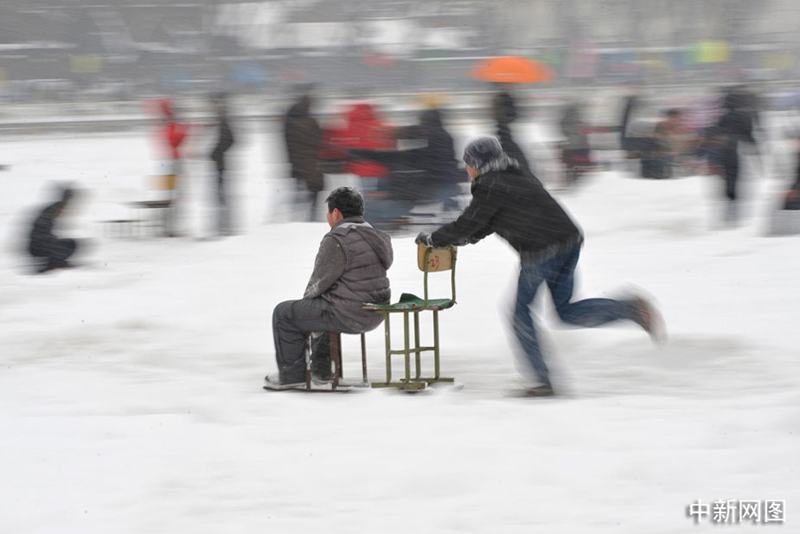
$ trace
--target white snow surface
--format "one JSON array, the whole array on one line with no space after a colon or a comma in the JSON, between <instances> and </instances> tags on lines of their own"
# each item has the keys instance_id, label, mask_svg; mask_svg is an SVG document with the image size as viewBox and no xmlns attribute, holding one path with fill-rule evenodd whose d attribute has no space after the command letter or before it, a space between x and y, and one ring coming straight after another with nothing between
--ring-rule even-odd
<instances>
[{"instance_id":1,"label":"white snow surface","mask_svg":"<svg viewBox=\"0 0 800 534\"><path fill-rule=\"evenodd\" d=\"M543 400L508 396L520 383L508 323L519 263L514 252L496 236L460 250L457 277L458 304L440 316L443 371L465 385L462 389L410 395L375 389L346 395L274 393L261 390L263 375L275 371L270 314L277 302L301 297L326 223L265 223L283 210L288 184L279 135L261 131L240 139L232 172L240 235L221 240L116 238L104 236L97 222L124 211L117 203L144 198L155 155L146 133L4 139L2 156L11 169L0 173L0 326L0 533L207 533L300 532L653 533L704 532L720 528L705 517L698 526L686 514L687 504L721 499L786 500L787 518L782 532L798 532L800 449L800 352L797 335L799 238L763 236L776 185L764 177L745 182L746 217L738 229L718 228L720 180L702 176L662 181L637 180L623 173L596 173L575 191L555 193L586 231L575 296L623 296L640 290L655 298L667 322L669 342L657 348L637 326L623 324L595 329L560 329L545 290L536 309L559 397ZM92 238L91 248L78 258L87 267L31 277L19 251L33 207L45 201L48 181L78 181L86 192L66 232ZM188 162L185 222L190 236L208 232L211 167L199 157ZM395 263L389 272L395 295L422 290L412 235L394 238ZM383 376L383 327L367 335L371 379ZM351 377L360 373L357 337L345 336L345 371ZM447 279L432 278L439 292L447 292Z\"/></svg>"}]
</instances>

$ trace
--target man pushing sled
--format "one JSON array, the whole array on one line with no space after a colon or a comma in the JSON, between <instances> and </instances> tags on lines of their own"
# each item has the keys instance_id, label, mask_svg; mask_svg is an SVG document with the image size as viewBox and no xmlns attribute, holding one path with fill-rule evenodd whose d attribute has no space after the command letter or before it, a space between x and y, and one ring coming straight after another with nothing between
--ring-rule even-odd
<instances>
[{"instance_id":1,"label":"man pushing sled","mask_svg":"<svg viewBox=\"0 0 800 534\"><path fill-rule=\"evenodd\" d=\"M535 176L521 169L520 164L504 152L498 140L493 137L480 137L468 144L463 155L467 170L472 180L472 201L458 219L430 234L420 232L415 241L434 248L475 243L495 232L510 244L519 254L521 263L512 329L539 383L526 389L528 396L550 396L554 393L535 329L530 307L539 288L544 283L548 284L557 312L562 321L576 326L593 327L620 320L630 320L641 326L657 343L665 340L663 321L657 310L645 298L637 297L627 300L595 299L572 301L575 270L584 238L575 223Z\"/></svg>"}]
</instances>

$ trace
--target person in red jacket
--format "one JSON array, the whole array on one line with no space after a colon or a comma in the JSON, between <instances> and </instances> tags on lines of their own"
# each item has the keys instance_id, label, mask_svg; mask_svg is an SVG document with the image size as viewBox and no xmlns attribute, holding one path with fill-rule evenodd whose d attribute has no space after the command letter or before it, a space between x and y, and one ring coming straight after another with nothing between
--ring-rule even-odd
<instances>
[{"instance_id":1,"label":"person in red jacket","mask_svg":"<svg viewBox=\"0 0 800 534\"><path fill-rule=\"evenodd\" d=\"M344 131L339 133L343 137L341 145L347 148L351 148L375 150L387 150L395 148L395 143L388 125L383 121L370 103L357 103L345 114L347 125ZM390 170L387 166L367 161L350 161L345 164L345 171L366 179L377 179L389 177ZM370 180L361 180L364 185L370 184ZM380 183L376 180L372 185Z\"/></svg>"},{"instance_id":2,"label":"person in red jacket","mask_svg":"<svg viewBox=\"0 0 800 534\"><path fill-rule=\"evenodd\" d=\"M170 203L169 211L166 218L167 224L167 235L173 237L177 235L177 215L176 206L179 196L179 180L181 175L182 159L181 147L187 136L189 129L188 125L181 123L176 120L172 99L162 99L159 103L163 123L158 135L162 141L162 145L165 149L165 157L167 161L167 172L163 186L167 190Z\"/></svg>"},{"instance_id":3,"label":"person in red jacket","mask_svg":"<svg viewBox=\"0 0 800 534\"><path fill-rule=\"evenodd\" d=\"M365 102L354 103L341 117L344 127L330 129L325 132L326 155L331 158L347 159L348 149L393 150L397 146L391 128L379 115L372 104ZM360 179L362 192L366 202L366 219L371 222L375 222L376 203L384 200L388 193L388 182L391 170L388 166L370 161L344 161L341 172L357 175Z\"/></svg>"}]
</instances>

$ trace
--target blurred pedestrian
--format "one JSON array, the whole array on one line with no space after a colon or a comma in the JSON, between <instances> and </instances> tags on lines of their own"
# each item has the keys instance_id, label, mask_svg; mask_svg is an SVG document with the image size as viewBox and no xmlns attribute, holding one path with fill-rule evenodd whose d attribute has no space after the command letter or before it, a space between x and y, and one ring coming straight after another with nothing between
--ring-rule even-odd
<instances>
[{"instance_id":1,"label":"blurred pedestrian","mask_svg":"<svg viewBox=\"0 0 800 534\"><path fill-rule=\"evenodd\" d=\"M210 159L214 162L216 170L216 193L215 198L218 205L218 215L217 230L220 235L228 235L232 234L231 211L227 188L227 176L226 153L234 145L235 138L229 123L226 94L217 94L212 98L216 119L217 141L210 155Z\"/></svg>"},{"instance_id":2,"label":"blurred pedestrian","mask_svg":"<svg viewBox=\"0 0 800 534\"><path fill-rule=\"evenodd\" d=\"M416 140L425 144L417 152L417 166L424 174L421 180L421 200L442 202L444 211L455 211L459 209L457 198L461 193L460 185L464 180L464 175L458 164L458 160L455 155L454 142L452 137L444 127L441 110L437 108L425 109L420 115L418 125L407 126L395 129L395 138L400 139Z\"/></svg>"},{"instance_id":3,"label":"blurred pedestrian","mask_svg":"<svg viewBox=\"0 0 800 534\"><path fill-rule=\"evenodd\" d=\"M628 157L638 157L637 153L639 149L638 138L631 135L630 127L640 106L639 88L635 84L629 83L626 86L626 93L623 99L623 112L620 121L620 147L628 153Z\"/></svg>"},{"instance_id":4,"label":"blurred pedestrian","mask_svg":"<svg viewBox=\"0 0 800 534\"><path fill-rule=\"evenodd\" d=\"M724 221L729 224L735 224L739 221L738 190L741 160L740 155L740 143L748 143L755 147L756 142L753 136L753 121L752 114L745 107L747 99L738 93L729 93L725 98L724 105L726 112L720 119L713 134L719 147L719 157L721 161L726 203Z\"/></svg>"},{"instance_id":5,"label":"blurred pedestrian","mask_svg":"<svg viewBox=\"0 0 800 534\"><path fill-rule=\"evenodd\" d=\"M800 135L800 131L794 131L795 138L791 140L796 157L793 182L788 189L783 192L778 209L773 212L770 231L770 235L795 235L800 234Z\"/></svg>"},{"instance_id":6,"label":"blurred pedestrian","mask_svg":"<svg viewBox=\"0 0 800 534\"><path fill-rule=\"evenodd\" d=\"M657 310L645 298L637 297L628 300L590 299L573 302L574 273L584 237L575 223L535 176L523 170L517 161L504 152L498 140L492 137L480 137L468 143L463 157L472 180L472 202L457 220L440 228L431 234L419 233L415 242L434 247L475 243L495 232L504 239L518 252L521 262L513 324L515 335L538 384L525 390L529 396L545 396L554 395L549 372L538 340L530 307L540 286L546 282L561 321L577 326L594 327L620 320L629 320L638 324L658 342L664 339L663 323Z\"/></svg>"},{"instance_id":7,"label":"blurred pedestrian","mask_svg":"<svg viewBox=\"0 0 800 534\"><path fill-rule=\"evenodd\" d=\"M795 133L795 138L791 140L791 145L793 146L796 158L795 163L795 168L792 185L785 192L783 196L784 198L783 209L788 210L800 210L800 128Z\"/></svg>"},{"instance_id":8,"label":"blurred pedestrian","mask_svg":"<svg viewBox=\"0 0 800 534\"><path fill-rule=\"evenodd\" d=\"M452 138L443 125L440 109L427 109L420 113L418 124L394 129L395 138L417 141L423 145L417 148L397 151L381 151L357 149L351 150L349 154L352 159L373 161L388 166L392 171L389 179L387 199L368 205L366 217L371 224L389 224L389 221L405 216L416 204L441 202L445 213L459 210L458 197L461 193L460 184L463 180L463 173L458 167Z\"/></svg>"},{"instance_id":9,"label":"blurred pedestrian","mask_svg":"<svg viewBox=\"0 0 800 534\"><path fill-rule=\"evenodd\" d=\"M795 180L784 196L784 209L789 210L800 210L800 150L797 156L798 161L797 168L795 172Z\"/></svg>"},{"instance_id":10,"label":"blurred pedestrian","mask_svg":"<svg viewBox=\"0 0 800 534\"><path fill-rule=\"evenodd\" d=\"M35 273L44 273L56 269L73 267L74 266L69 260L74 254L78 248L78 243L75 239L58 237L55 232L59 220L65 213L75 196L75 190L69 187L63 187L58 190L59 200L48 205L35 217L29 234L28 251L35 261Z\"/></svg>"},{"instance_id":11,"label":"blurred pedestrian","mask_svg":"<svg viewBox=\"0 0 800 534\"><path fill-rule=\"evenodd\" d=\"M393 169L386 164L375 161L350 157L353 150L370 150L391 151L396 149L397 144L390 126L372 103L362 101L351 104L338 118L339 126L325 130L326 153L342 161L341 172L357 176L360 182L360 187L366 203L365 219L372 224L377 224L384 219L402 215L406 209L403 204L395 200L390 200L390 176Z\"/></svg>"},{"instance_id":12,"label":"blurred pedestrian","mask_svg":"<svg viewBox=\"0 0 800 534\"><path fill-rule=\"evenodd\" d=\"M681 124L682 112L675 107L664 112L664 118L657 123L653 134L647 139L647 143L641 142L641 170L643 178L666 179L673 177L673 169L678 157L682 154L681 141L682 128Z\"/></svg>"},{"instance_id":13,"label":"blurred pedestrian","mask_svg":"<svg viewBox=\"0 0 800 534\"><path fill-rule=\"evenodd\" d=\"M161 178L164 182L160 187L167 192L169 204L167 215L165 219L167 236L172 237L179 236L178 221L178 204L180 199L181 177L183 172L182 157L182 146L188 135L189 126L178 121L173 101L166 98L160 100L161 117L162 125L158 135L162 145L165 149L167 164L166 174Z\"/></svg>"},{"instance_id":14,"label":"blurred pedestrian","mask_svg":"<svg viewBox=\"0 0 800 534\"><path fill-rule=\"evenodd\" d=\"M592 165L590 148L587 133L589 129L583 120L581 103L573 102L564 107L559 123L565 140L562 146L562 162L564 166L567 185L573 185Z\"/></svg>"},{"instance_id":15,"label":"blurred pedestrian","mask_svg":"<svg viewBox=\"0 0 800 534\"><path fill-rule=\"evenodd\" d=\"M296 191L295 204L305 204L309 206L307 220L312 221L316 218L318 193L324 189L324 177L320 165L320 152L322 140L322 132L317 121L311 114L311 109L314 103L311 86L304 86L298 99L286 113L284 135L291 171L291 176L296 180Z\"/></svg>"},{"instance_id":16,"label":"blurred pedestrian","mask_svg":"<svg viewBox=\"0 0 800 534\"><path fill-rule=\"evenodd\" d=\"M514 99L510 93L506 91L501 91L494 96L492 103L492 113L496 124L497 136L504 151L518 162L522 170L529 172L531 171L530 166L522 148L517 144L512 135L511 125L518 117L517 107Z\"/></svg>"}]
</instances>

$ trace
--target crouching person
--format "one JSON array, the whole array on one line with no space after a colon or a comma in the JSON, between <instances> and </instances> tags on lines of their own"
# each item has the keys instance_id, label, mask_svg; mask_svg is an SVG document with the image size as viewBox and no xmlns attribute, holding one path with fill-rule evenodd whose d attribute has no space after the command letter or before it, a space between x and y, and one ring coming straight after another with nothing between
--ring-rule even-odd
<instances>
[{"instance_id":1,"label":"crouching person","mask_svg":"<svg viewBox=\"0 0 800 534\"><path fill-rule=\"evenodd\" d=\"M393 262L393 252L389 235L375 229L364 220L364 200L360 192L351 187L342 187L333 191L327 198L327 220L331 229L322 239L316 258L314 268L302 299L285 301L276 306L273 313L273 333L279 374L266 376L267 387L276 388L297 387L305 382L305 345L308 335L312 336L311 374L316 382L328 381L331 377L329 337L322 332L335 332L355 334L373 330L382 322L382 315L362 309L364 303L389 303L391 295L387 271Z\"/></svg>"},{"instance_id":2,"label":"crouching person","mask_svg":"<svg viewBox=\"0 0 800 534\"><path fill-rule=\"evenodd\" d=\"M73 189L67 187L60 190L60 199L56 202L48 205L37 215L33 222L30 233L28 245L28 252L33 258L35 262L35 272L44 273L55 269L68 268L74 265L68 261L76 251L78 244L75 239L61 238L55 235L54 230L60 217L64 214L76 194Z\"/></svg>"}]
</instances>

